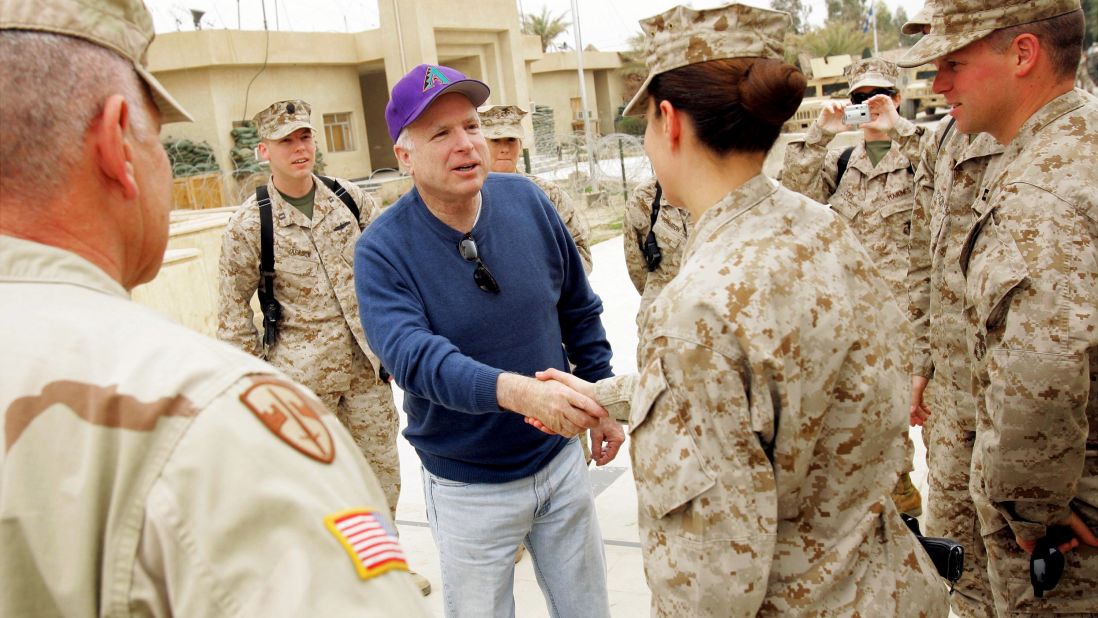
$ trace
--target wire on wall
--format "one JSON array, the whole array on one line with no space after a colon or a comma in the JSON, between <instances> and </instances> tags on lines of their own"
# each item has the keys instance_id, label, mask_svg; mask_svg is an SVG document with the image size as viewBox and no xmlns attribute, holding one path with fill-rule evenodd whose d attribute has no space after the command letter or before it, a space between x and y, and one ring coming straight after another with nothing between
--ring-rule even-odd
<instances>
[{"instance_id":1,"label":"wire on wall","mask_svg":"<svg viewBox=\"0 0 1098 618\"><path fill-rule=\"evenodd\" d=\"M261 0L263 20L263 24L265 32L265 46L263 63L259 71L253 77L250 81L246 89L244 105L242 112L242 121L248 121L247 115L250 90L255 81L265 70L267 66L269 57L269 46L270 32L268 26L265 5L265 0Z\"/></svg>"}]
</instances>

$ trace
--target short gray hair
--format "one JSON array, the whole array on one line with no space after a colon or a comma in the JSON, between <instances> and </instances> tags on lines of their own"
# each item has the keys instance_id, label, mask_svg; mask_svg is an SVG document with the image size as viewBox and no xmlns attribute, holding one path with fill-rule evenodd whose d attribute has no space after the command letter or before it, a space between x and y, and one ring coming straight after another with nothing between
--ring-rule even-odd
<instances>
[{"instance_id":1,"label":"short gray hair","mask_svg":"<svg viewBox=\"0 0 1098 618\"><path fill-rule=\"evenodd\" d=\"M61 191L83 154L84 136L94 118L102 111L105 100L113 94L122 94L129 103L130 121L135 134L144 135L155 127L146 111L146 101L153 100L128 60L113 51L74 37L34 31L0 30L0 57L5 58L4 69L0 73L0 91L8 93L0 110L0 179L4 186L4 192L28 201Z\"/></svg>"},{"instance_id":2,"label":"short gray hair","mask_svg":"<svg viewBox=\"0 0 1098 618\"><path fill-rule=\"evenodd\" d=\"M399 148L409 153L414 152L415 146L414 142L406 126L400 132L394 145L397 148ZM409 171L404 164L398 157L398 166L400 170L405 172Z\"/></svg>"}]
</instances>

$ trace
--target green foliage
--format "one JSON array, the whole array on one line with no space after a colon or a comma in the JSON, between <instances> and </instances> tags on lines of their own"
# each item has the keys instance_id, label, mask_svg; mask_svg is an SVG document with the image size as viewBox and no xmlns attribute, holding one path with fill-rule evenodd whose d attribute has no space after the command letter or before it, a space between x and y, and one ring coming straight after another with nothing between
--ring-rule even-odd
<instances>
[{"instance_id":1,"label":"green foliage","mask_svg":"<svg viewBox=\"0 0 1098 618\"><path fill-rule=\"evenodd\" d=\"M826 25L794 38L794 44L797 51L807 53L814 58L837 55L848 54L858 58L866 48L872 48L872 35L862 32L861 27L845 21L831 20Z\"/></svg>"},{"instance_id":2,"label":"green foliage","mask_svg":"<svg viewBox=\"0 0 1098 618\"><path fill-rule=\"evenodd\" d=\"M860 26L867 11L867 5L866 0L827 0L828 19L828 23L838 20Z\"/></svg>"},{"instance_id":3,"label":"green foliage","mask_svg":"<svg viewBox=\"0 0 1098 618\"><path fill-rule=\"evenodd\" d=\"M571 23L564 20L565 12L555 17L550 14L547 7L543 6L540 14L527 13L523 17L523 28L526 33L539 36L543 52L546 52L555 39L565 32Z\"/></svg>"}]
</instances>

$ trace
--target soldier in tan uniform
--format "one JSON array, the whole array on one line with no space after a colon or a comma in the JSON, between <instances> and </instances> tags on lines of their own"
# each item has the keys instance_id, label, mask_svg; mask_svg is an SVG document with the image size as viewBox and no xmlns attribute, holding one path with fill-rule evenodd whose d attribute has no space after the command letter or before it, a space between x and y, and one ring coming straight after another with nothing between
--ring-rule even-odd
<instances>
[{"instance_id":1,"label":"soldier in tan uniform","mask_svg":"<svg viewBox=\"0 0 1098 618\"><path fill-rule=\"evenodd\" d=\"M907 374L903 352L891 340L910 329L885 280L844 220L823 206L777 185L761 172L765 155L804 95L805 77L784 61L781 41L791 24L787 13L734 4L701 12L680 6L640 23L648 37L649 77L625 113L647 113L645 148L669 200L687 207L696 223L680 271L645 312L638 375L600 381L595 388L553 370L540 375L565 380L610 409L628 407L644 561L655 616L848 615L877 616L947 616L946 593L929 558L902 521L888 493L900 475L907 421ZM722 83L725 88L702 103L697 95L699 83Z\"/></svg>"},{"instance_id":2,"label":"soldier in tan uniform","mask_svg":"<svg viewBox=\"0 0 1098 618\"><path fill-rule=\"evenodd\" d=\"M964 571L950 596L952 611L963 618L996 616L987 575L987 558L974 505L969 489L972 448L975 438L975 404L971 392L971 357L967 348L964 309L964 280L957 258L973 219L971 205L978 196L985 170L1004 150L989 134L966 135L956 130L951 117L941 123L925 143L915 175L915 204L909 248L909 315L915 335L912 352L912 424L923 425L922 437L927 449L928 484L927 507L923 528L929 536L952 538L965 546ZM903 26L904 34L928 33L935 3L927 2L921 12Z\"/></svg>"},{"instance_id":3,"label":"soldier in tan uniform","mask_svg":"<svg viewBox=\"0 0 1098 618\"><path fill-rule=\"evenodd\" d=\"M964 305L965 282L959 266L959 253L974 219L971 204L977 199L986 168L1001 155L1003 148L988 134L964 135L947 121L939 126L927 144L916 173L916 193L910 244L909 282L911 286L909 312L915 335L912 352L913 374L913 424L923 424L923 438L927 448L928 484L927 509L924 528L928 535L954 539L964 544L966 552L965 570L950 599L954 610L959 616L995 616L986 570L986 555L969 486L972 451L976 433L976 407L971 388L971 355L968 349Z\"/></svg>"},{"instance_id":4,"label":"soldier in tan uniform","mask_svg":"<svg viewBox=\"0 0 1098 618\"><path fill-rule=\"evenodd\" d=\"M493 105L482 107L478 110L484 135L488 142L491 159L491 171L499 173L520 173L518 169L518 160L521 155L524 130L520 121L528 113L515 105ZM589 238L589 227L582 213L577 210L568 194L557 184L534 175L521 172L523 176L535 183L546 195L557 210L570 234L579 252L586 273L590 274L593 267Z\"/></svg>"},{"instance_id":5,"label":"soldier in tan uniform","mask_svg":"<svg viewBox=\"0 0 1098 618\"><path fill-rule=\"evenodd\" d=\"M1093 615L1098 612L1098 391L1098 200L1098 103L1072 87L1083 35L1083 18L1078 0L1055 0L1037 3L1014 0L971 0L942 4L933 17L930 31L900 62L907 67L934 61L938 69L934 89L950 103L957 130L969 134L987 133L1006 148L985 174L970 216L973 221L957 257L964 280L964 297L976 408L976 430L970 486L987 551L990 583L998 615Z\"/></svg>"},{"instance_id":6,"label":"soldier in tan uniform","mask_svg":"<svg viewBox=\"0 0 1098 618\"><path fill-rule=\"evenodd\" d=\"M3 0L0 4L0 53L8 64L0 75L0 91L20 93L0 107L0 308L3 381L0 385L0 582L0 616L270 616L428 616L393 531L384 494L347 433L311 392L293 383L268 364L177 325L130 301L127 291L157 275L167 243L171 169L159 139L160 123L190 118L144 67L145 52L153 37L152 19L137 1Z\"/></svg>"},{"instance_id":7,"label":"soldier in tan uniform","mask_svg":"<svg viewBox=\"0 0 1098 618\"><path fill-rule=\"evenodd\" d=\"M851 101L828 103L803 139L794 140L786 146L781 184L811 198L828 204L848 221L890 285L898 302L906 306L907 241L910 231L913 202L913 173L927 131L900 116L897 111L900 100L898 89L899 72L896 64L877 58L856 61L847 71ZM828 150L828 144L840 132L854 129L843 123L843 107L851 102L869 104L873 120L860 126L864 139L849 152L845 172L838 178L842 150ZM902 512L914 515L921 514L921 496L910 480L915 447L905 438L907 445L906 468L892 494Z\"/></svg>"},{"instance_id":8,"label":"soldier in tan uniform","mask_svg":"<svg viewBox=\"0 0 1098 618\"><path fill-rule=\"evenodd\" d=\"M380 364L369 348L362 329L353 284L353 246L362 229L380 213L372 197L350 181L334 179L338 187L350 195L360 211L358 220L343 201L315 173L315 131L310 123L311 107L301 100L276 101L253 118L260 137L259 156L270 163L271 176L266 186L270 198L274 233L274 297L282 305L275 343L266 348L254 322L250 300L260 285L260 212L256 195L250 196L231 218L224 232L220 262L218 338L268 361L314 391L349 430L381 482L395 520L400 483L397 437L399 422L390 385L379 378ZM429 581L416 575L426 595L430 589Z\"/></svg>"},{"instance_id":9,"label":"soldier in tan uniform","mask_svg":"<svg viewBox=\"0 0 1098 618\"><path fill-rule=\"evenodd\" d=\"M689 211L671 205L662 197L656 223L652 225L651 216L657 183L654 177L637 186L625 207L623 223L623 240L626 265L631 280L641 297L638 313L638 333L641 327L639 319L649 305L679 270L691 228ZM660 252L659 262L654 269L650 269L643 250L649 231L653 233Z\"/></svg>"}]
</instances>

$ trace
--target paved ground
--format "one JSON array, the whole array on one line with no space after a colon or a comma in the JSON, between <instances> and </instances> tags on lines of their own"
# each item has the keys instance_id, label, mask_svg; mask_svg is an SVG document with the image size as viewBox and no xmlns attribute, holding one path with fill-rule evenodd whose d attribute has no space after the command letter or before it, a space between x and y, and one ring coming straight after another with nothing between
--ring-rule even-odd
<instances>
[{"instance_id":1,"label":"paved ground","mask_svg":"<svg viewBox=\"0 0 1098 618\"><path fill-rule=\"evenodd\" d=\"M597 493L596 506L603 533L608 567L608 586L612 616L623 618L647 616L650 596L644 577L638 538L635 488L628 455L628 440L617 459L603 469L591 468L591 479ZM634 320L639 298L628 277L624 262L621 236L593 246L595 268L591 276L592 285L604 302L603 321L614 351L613 364L616 373L635 372L636 329ZM443 616L441 586L437 553L426 519L418 458L409 444L400 438L400 451L403 487L397 514L402 541L412 567L428 577L436 589L427 600L436 615ZM527 556L516 566L515 593L518 618L547 617L548 612L533 572L531 559ZM925 490L925 456L919 428L914 428L911 435L916 447L916 464L913 479L920 490Z\"/></svg>"}]
</instances>

